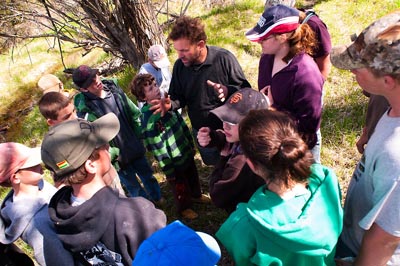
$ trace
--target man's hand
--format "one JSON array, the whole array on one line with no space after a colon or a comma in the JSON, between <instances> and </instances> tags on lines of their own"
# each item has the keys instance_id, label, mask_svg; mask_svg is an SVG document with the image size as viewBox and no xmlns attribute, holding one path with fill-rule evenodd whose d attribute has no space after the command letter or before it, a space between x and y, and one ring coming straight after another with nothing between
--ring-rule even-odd
<instances>
[{"instance_id":1,"label":"man's hand","mask_svg":"<svg viewBox=\"0 0 400 266\"><path fill-rule=\"evenodd\" d=\"M362 131L362 133L360 137L356 143L356 145L357 149L360 154L363 154L365 147L368 141L368 135L366 131L366 130L365 126Z\"/></svg>"},{"instance_id":2,"label":"man's hand","mask_svg":"<svg viewBox=\"0 0 400 266\"><path fill-rule=\"evenodd\" d=\"M212 87L214 88L218 95L218 98L223 102L225 101L228 93L228 91L227 87L221 84L213 82L209 80L207 80L207 84Z\"/></svg>"},{"instance_id":3,"label":"man's hand","mask_svg":"<svg viewBox=\"0 0 400 266\"><path fill-rule=\"evenodd\" d=\"M200 146L204 147L208 145L211 141L210 135L210 128L206 127L201 127L203 128L200 128L197 135L197 139Z\"/></svg>"},{"instance_id":4,"label":"man's hand","mask_svg":"<svg viewBox=\"0 0 400 266\"><path fill-rule=\"evenodd\" d=\"M151 105L150 110L154 110L154 114L161 113L162 118L171 108L172 107L171 102L171 101L168 94L166 92L164 98L160 99L157 99L153 100L150 102L152 106Z\"/></svg>"}]
</instances>

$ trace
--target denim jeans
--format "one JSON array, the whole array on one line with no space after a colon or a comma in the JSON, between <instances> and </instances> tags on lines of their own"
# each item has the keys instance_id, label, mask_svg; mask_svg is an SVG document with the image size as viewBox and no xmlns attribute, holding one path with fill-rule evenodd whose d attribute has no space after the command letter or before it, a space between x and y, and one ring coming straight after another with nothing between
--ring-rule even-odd
<instances>
[{"instance_id":1,"label":"denim jeans","mask_svg":"<svg viewBox=\"0 0 400 266\"><path fill-rule=\"evenodd\" d=\"M135 197L140 196L144 197L150 200L156 201L160 200L161 196L161 191L157 179L153 176L153 172L147 161L145 157L134 160L123 168L120 169L118 173L121 181L131 197ZM143 189L137 178L139 177L144 187Z\"/></svg>"},{"instance_id":2,"label":"denim jeans","mask_svg":"<svg viewBox=\"0 0 400 266\"><path fill-rule=\"evenodd\" d=\"M208 166L215 165L219 161L220 157L220 153L216 147L214 147L208 148L199 146L197 139L198 130L197 130L193 128L192 130L192 134L197 147L199 151L201 157L204 164Z\"/></svg>"}]
</instances>

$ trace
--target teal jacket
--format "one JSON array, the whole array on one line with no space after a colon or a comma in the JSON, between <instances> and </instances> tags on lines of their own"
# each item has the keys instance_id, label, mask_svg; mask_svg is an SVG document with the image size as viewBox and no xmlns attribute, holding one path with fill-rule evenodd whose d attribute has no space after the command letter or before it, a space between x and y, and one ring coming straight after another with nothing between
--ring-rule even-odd
<instances>
[{"instance_id":1,"label":"teal jacket","mask_svg":"<svg viewBox=\"0 0 400 266\"><path fill-rule=\"evenodd\" d=\"M216 234L217 237L227 249L237 265L243 266L250 265L267 265L304 266L335 265L334 260L335 247L342 228L342 212L340 190L337 178L333 171L319 164L314 164L311 168L312 172L309 178L308 193L286 200L281 199L277 194L267 190L265 185L256 191L248 203L241 203L220 228Z\"/></svg>"}]
</instances>

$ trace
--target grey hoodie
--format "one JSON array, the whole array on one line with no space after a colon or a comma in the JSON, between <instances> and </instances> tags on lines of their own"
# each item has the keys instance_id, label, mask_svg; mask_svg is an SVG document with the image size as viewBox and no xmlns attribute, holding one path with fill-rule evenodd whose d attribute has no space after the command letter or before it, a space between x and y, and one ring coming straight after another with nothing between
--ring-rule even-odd
<instances>
[{"instance_id":1,"label":"grey hoodie","mask_svg":"<svg viewBox=\"0 0 400 266\"><path fill-rule=\"evenodd\" d=\"M65 250L61 242L54 231L54 226L49 217L48 210L48 203L55 192L57 191L55 187L45 181L43 183L41 197L24 198L13 201L14 190L10 191L2 203L0 211L0 242L4 244L9 244L15 242L19 237L33 248L36 261L42 266L58 266L63 265L68 266L75 265L71 254Z\"/></svg>"}]
</instances>

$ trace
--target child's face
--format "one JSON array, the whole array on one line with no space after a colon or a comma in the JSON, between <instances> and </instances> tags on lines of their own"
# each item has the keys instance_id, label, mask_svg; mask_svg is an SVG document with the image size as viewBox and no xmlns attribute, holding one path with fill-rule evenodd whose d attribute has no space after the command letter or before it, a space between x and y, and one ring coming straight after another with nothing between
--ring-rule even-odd
<instances>
[{"instance_id":1,"label":"child's face","mask_svg":"<svg viewBox=\"0 0 400 266\"><path fill-rule=\"evenodd\" d=\"M155 81L154 81L150 84L145 86L144 89L145 98L143 99L148 103L149 103L153 100L162 98L161 97L161 94L159 89Z\"/></svg>"},{"instance_id":2,"label":"child's face","mask_svg":"<svg viewBox=\"0 0 400 266\"><path fill-rule=\"evenodd\" d=\"M52 126L60 123L64 121L75 119L77 118L75 106L71 103L70 102L67 106L62 109L58 111L57 119L55 120L51 119L47 119L48 124Z\"/></svg>"},{"instance_id":3,"label":"child's face","mask_svg":"<svg viewBox=\"0 0 400 266\"><path fill-rule=\"evenodd\" d=\"M99 167L99 174L102 176L109 172L109 171L111 167L111 161L109 151L109 144L105 144L98 148L99 152L99 158L97 159Z\"/></svg>"},{"instance_id":4,"label":"child's face","mask_svg":"<svg viewBox=\"0 0 400 266\"><path fill-rule=\"evenodd\" d=\"M25 184L34 185L38 185L40 180L42 179L43 171L42 167L40 164L35 166L24 169L21 169L15 174L19 176L18 177L21 183Z\"/></svg>"},{"instance_id":5,"label":"child's face","mask_svg":"<svg viewBox=\"0 0 400 266\"><path fill-rule=\"evenodd\" d=\"M234 124L227 122L223 121L223 129L226 137L226 141L230 143L238 142L239 140L239 135L238 124Z\"/></svg>"},{"instance_id":6,"label":"child's face","mask_svg":"<svg viewBox=\"0 0 400 266\"><path fill-rule=\"evenodd\" d=\"M69 120L75 119L77 118L75 106L71 103L66 106L66 107L62 109L58 112L57 121L58 123Z\"/></svg>"},{"instance_id":7,"label":"child's face","mask_svg":"<svg viewBox=\"0 0 400 266\"><path fill-rule=\"evenodd\" d=\"M101 95L103 88L103 84L102 84L100 76L97 74L90 85L86 88L85 89L81 89L81 91L87 92L87 91L97 96L101 96Z\"/></svg>"}]
</instances>

